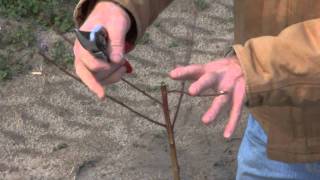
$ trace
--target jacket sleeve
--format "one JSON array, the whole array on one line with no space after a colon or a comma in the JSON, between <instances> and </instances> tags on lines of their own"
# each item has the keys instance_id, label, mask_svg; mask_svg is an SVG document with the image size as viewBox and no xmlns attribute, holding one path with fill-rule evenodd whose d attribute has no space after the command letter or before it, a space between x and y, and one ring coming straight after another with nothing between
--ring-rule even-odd
<instances>
[{"instance_id":1,"label":"jacket sleeve","mask_svg":"<svg viewBox=\"0 0 320 180\"><path fill-rule=\"evenodd\" d=\"M240 45L234 45L233 47L243 69L246 81L246 90L248 103L249 107L265 105L270 106L282 106L284 105L297 106L320 105L320 19L314 19L290 26L284 30L277 36L265 36L251 39L246 42L244 46Z\"/></svg>"},{"instance_id":2,"label":"jacket sleeve","mask_svg":"<svg viewBox=\"0 0 320 180\"><path fill-rule=\"evenodd\" d=\"M116 3L120 5L129 12L130 16L133 21L132 23L133 25L129 32L130 35L136 37L129 37L129 39L139 39L143 34L148 26L155 20L159 13L169 5L173 0L80 0L74 12L74 17L77 27L81 26L85 20L92 10L95 5L98 1L111 1Z\"/></svg>"}]
</instances>

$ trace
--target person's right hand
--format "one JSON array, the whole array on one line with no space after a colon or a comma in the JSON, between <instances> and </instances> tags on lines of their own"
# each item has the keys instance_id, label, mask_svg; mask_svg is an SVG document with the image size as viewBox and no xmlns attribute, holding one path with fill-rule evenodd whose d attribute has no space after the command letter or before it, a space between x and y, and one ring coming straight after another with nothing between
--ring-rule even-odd
<instances>
[{"instance_id":1,"label":"person's right hand","mask_svg":"<svg viewBox=\"0 0 320 180\"><path fill-rule=\"evenodd\" d=\"M130 18L127 13L123 8L116 4L111 2L102 2L97 3L95 7L84 23L80 28L80 30L85 31L90 31L97 25L101 25L107 30L109 38L108 52L111 63L107 63L93 57L87 50L83 48L78 40L75 41L74 48L75 60L74 62L76 73L80 78L88 87L91 91L95 93L100 99L104 98L105 94L103 86L114 83L119 81L126 72L126 67L122 66L110 76L107 76L125 62L123 56L125 49L125 38L128 31L130 27Z\"/></svg>"}]
</instances>

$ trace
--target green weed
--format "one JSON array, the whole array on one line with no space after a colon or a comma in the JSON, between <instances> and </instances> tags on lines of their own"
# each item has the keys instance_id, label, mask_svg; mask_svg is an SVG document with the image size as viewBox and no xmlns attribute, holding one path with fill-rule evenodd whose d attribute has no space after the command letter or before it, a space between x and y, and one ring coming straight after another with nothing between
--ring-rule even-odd
<instances>
[{"instance_id":1,"label":"green weed","mask_svg":"<svg viewBox=\"0 0 320 180\"><path fill-rule=\"evenodd\" d=\"M22 25L15 26L8 24L2 28L0 32L0 72L0 81L8 80L15 76L21 74L31 67L25 62L32 56L29 56L33 54L34 46L36 42L36 37L33 30L28 26L20 26Z\"/></svg>"},{"instance_id":2,"label":"green weed","mask_svg":"<svg viewBox=\"0 0 320 180\"><path fill-rule=\"evenodd\" d=\"M179 46L179 44L177 42L173 41L167 46L170 48L174 48Z\"/></svg>"},{"instance_id":3,"label":"green weed","mask_svg":"<svg viewBox=\"0 0 320 180\"><path fill-rule=\"evenodd\" d=\"M58 64L64 66L62 67L68 68L72 67L74 61L74 57L72 53L68 49L64 43L63 41L58 41L54 44L52 52L52 57Z\"/></svg>"},{"instance_id":4,"label":"green weed","mask_svg":"<svg viewBox=\"0 0 320 180\"><path fill-rule=\"evenodd\" d=\"M138 40L137 44L145 45L151 43L150 33L149 35L149 33L145 33L143 37L139 40Z\"/></svg>"},{"instance_id":5,"label":"green weed","mask_svg":"<svg viewBox=\"0 0 320 180\"><path fill-rule=\"evenodd\" d=\"M0 54L0 81L1 81L5 80L9 78L11 73L10 72L8 61L8 60L4 55Z\"/></svg>"},{"instance_id":6,"label":"green weed","mask_svg":"<svg viewBox=\"0 0 320 180\"><path fill-rule=\"evenodd\" d=\"M209 6L208 2L205 0L194 0L194 2L198 10L202 11L208 8Z\"/></svg>"},{"instance_id":7,"label":"green weed","mask_svg":"<svg viewBox=\"0 0 320 180\"><path fill-rule=\"evenodd\" d=\"M12 57L11 54L13 53L12 51L8 51L8 54L0 54L0 82L2 81L11 79L12 77L22 73L23 72L28 69L29 69L29 66L26 65L19 60Z\"/></svg>"},{"instance_id":8,"label":"green weed","mask_svg":"<svg viewBox=\"0 0 320 180\"><path fill-rule=\"evenodd\" d=\"M161 26L161 25L160 21L156 22L155 21L154 25L156 28L160 28Z\"/></svg>"},{"instance_id":9,"label":"green weed","mask_svg":"<svg viewBox=\"0 0 320 180\"><path fill-rule=\"evenodd\" d=\"M36 42L36 38L35 34L31 28L32 27L26 26L18 26L13 28L11 27L7 27L2 29L0 35L0 49L6 48L7 47L14 46L15 49L19 50L32 47Z\"/></svg>"},{"instance_id":10,"label":"green weed","mask_svg":"<svg viewBox=\"0 0 320 180\"><path fill-rule=\"evenodd\" d=\"M160 91L161 86L159 85L150 85L146 86L146 91L149 92L156 92Z\"/></svg>"},{"instance_id":11,"label":"green weed","mask_svg":"<svg viewBox=\"0 0 320 180\"><path fill-rule=\"evenodd\" d=\"M29 19L32 21L36 21L39 23L48 27L54 27L58 29L63 32L68 31L72 29L73 25L72 15L73 9L78 1L79 0L41 0L43 1L35 0L0 0L0 14L6 17L10 17L19 20Z\"/></svg>"},{"instance_id":12,"label":"green weed","mask_svg":"<svg viewBox=\"0 0 320 180\"><path fill-rule=\"evenodd\" d=\"M161 131L156 131L154 135L152 136L157 139L161 139L165 138L167 134L166 130L159 130Z\"/></svg>"}]
</instances>

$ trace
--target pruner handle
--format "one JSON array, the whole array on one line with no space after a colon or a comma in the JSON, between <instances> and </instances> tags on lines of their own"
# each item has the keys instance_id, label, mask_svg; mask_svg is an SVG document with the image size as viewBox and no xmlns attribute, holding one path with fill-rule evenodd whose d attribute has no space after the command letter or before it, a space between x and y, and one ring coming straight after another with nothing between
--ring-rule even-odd
<instances>
[{"instance_id":1,"label":"pruner handle","mask_svg":"<svg viewBox=\"0 0 320 180\"><path fill-rule=\"evenodd\" d=\"M127 59L125 59L125 63L124 66L125 66L127 71L125 71L129 74L133 72L133 68L132 66ZM133 51L134 45L128 42L126 42L125 45L125 53L127 53L131 51L132 49Z\"/></svg>"}]
</instances>

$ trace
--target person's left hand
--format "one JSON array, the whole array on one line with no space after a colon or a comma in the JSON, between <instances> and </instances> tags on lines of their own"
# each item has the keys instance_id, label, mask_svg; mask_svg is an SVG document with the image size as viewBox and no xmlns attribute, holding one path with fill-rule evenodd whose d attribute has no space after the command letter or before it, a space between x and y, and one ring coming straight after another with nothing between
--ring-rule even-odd
<instances>
[{"instance_id":1,"label":"person's left hand","mask_svg":"<svg viewBox=\"0 0 320 180\"><path fill-rule=\"evenodd\" d=\"M213 61L204 65L200 64L196 64L190 65L183 67L179 67L171 71L169 75L172 79L177 80L191 80L195 81L190 85L189 90L189 94L193 96L199 95L202 92L210 88L217 90L217 92L225 90L226 94L215 97L210 108L208 110L203 116L202 119L203 123L208 124L216 119L219 113L224 106L230 101L231 103L231 108L228 122L224 131L224 138L230 138L234 131L241 117L242 108L244 104L245 96L245 81L242 70L237 57L234 56Z\"/></svg>"}]
</instances>

